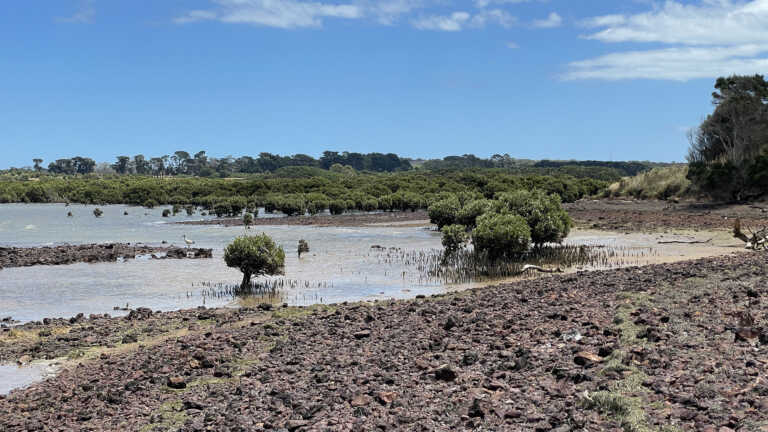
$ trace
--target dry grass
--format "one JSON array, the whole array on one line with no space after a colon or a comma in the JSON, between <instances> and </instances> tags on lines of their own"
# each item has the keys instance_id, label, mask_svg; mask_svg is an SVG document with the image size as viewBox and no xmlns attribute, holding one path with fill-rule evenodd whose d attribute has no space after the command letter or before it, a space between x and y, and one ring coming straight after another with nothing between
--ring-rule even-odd
<instances>
[{"instance_id":1,"label":"dry grass","mask_svg":"<svg viewBox=\"0 0 768 432\"><path fill-rule=\"evenodd\" d=\"M618 182L611 185L604 194L611 197L631 197L641 199L663 199L684 197L692 194L691 183L686 177L688 170L688 166L682 164L673 166L652 168L652 170L641 173L633 177L626 177Z\"/></svg>"}]
</instances>

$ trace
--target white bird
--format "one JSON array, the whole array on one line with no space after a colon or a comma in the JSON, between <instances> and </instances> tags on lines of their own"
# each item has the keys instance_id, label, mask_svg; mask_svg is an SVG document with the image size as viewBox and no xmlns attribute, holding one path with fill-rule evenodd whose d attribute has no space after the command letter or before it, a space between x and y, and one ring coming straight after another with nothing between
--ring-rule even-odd
<instances>
[{"instance_id":1,"label":"white bird","mask_svg":"<svg viewBox=\"0 0 768 432\"><path fill-rule=\"evenodd\" d=\"M191 245L195 244L195 241L192 240L187 238L185 233L183 236L183 238L188 248Z\"/></svg>"}]
</instances>

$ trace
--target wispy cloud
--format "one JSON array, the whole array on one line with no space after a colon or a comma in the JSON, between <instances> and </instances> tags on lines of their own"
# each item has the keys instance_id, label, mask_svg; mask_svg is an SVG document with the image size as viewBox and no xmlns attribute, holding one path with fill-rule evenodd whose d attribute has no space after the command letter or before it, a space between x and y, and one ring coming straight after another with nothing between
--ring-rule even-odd
<instances>
[{"instance_id":1,"label":"wispy cloud","mask_svg":"<svg viewBox=\"0 0 768 432\"><path fill-rule=\"evenodd\" d=\"M174 23L183 24L206 21L216 21L226 23L239 23L288 29L323 26L325 19L367 19L383 25L392 25L405 20L418 29L448 31L457 31L469 28L481 28L491 24L509 28L517 21L516 17L500 6L539 0L474 0L468 3L475 6L464 10L458 10L448 13L429 13L429 9L433 7L443 9L447 3L443 0L235 0L210 0L211 8L191 10L175 18Z\"/></svg>"},{"instance_id":2,"label":"wispy cloud","mask_svg":"<svg viewBox=\"0 0 768 432\"><path fill-rule=\"evenodd\" d=\"M500 9L494 9L492 10L483 10L473 14L468 12L460 11L454 12L448 15L436 15L424 17L412 21L412 23L415 28L423 30L453 31L459 31L468 28L482 28L489 24L495 24L504 27L510 27L516 22L516 18L507 12Z\"/></svg>"},{"instance_id":3,"label":"wispy cloud","mask_svg":"<svg viewBox=\"0 0 768 432\"><path fill-rule=\"evenodd\" d=\"M553 12L548 15L546 19L534 20L533 26L537 28L553 28L560 27L563 22L562 17L558 14Z\"/></svg>"},{"instance_id":4,"label":"wispy cloud","mask_svg":"<svg viewBox=\"0 0 768 432\"><path fill-rule=\"evenodd\" d=\"M686 80L698 78L709 78L736 73L748 74L764 72L768 66L768 0L735 1L729 0L701 0L697 3L691 4L670 0L660 6L653 6L650 11L631 15L614 14L594 17L586 20L581 24L593 32L582 36L587 39L608 43L647 43L667 45L666 47L643 50L621 51L591 59L571 63L564 79L649 79Z\"/></svg>"},{"instance_id":5,"label":"wispy cloud","mask_svg":"<svg viewBox=\"0 0 768 432\"><path fill-rule=\"evenodd\" d=\"M334 3L305 2L293 0L214 0L218 7L210 10L194 10L176 18L175 22L182 24L200 21L213 20L229 23L239 23L282 28L321 27L324 18L353 19L363 17L363 10L359 5L348 3Z\"/></svg>"},{"instance_id":6,"label":"wispy cloud","mask_svg":"<svg viewBox=\"0 0 768 432\"><path fill-rule=\"evenodd\" d=\"M60 17L56 19L61 22L76 23L91 23L96 13L94 4L94 0L81 0L78 8L74 14L70 16L66 17Z\"/></svg>"}]
</instances>

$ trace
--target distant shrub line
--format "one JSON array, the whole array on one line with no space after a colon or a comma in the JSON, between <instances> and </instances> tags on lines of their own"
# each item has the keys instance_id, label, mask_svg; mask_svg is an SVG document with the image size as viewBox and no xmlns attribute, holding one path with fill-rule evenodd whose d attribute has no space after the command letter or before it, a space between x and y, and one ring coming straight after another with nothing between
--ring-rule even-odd
<instances>
[{"instance_id":1,"label":"distant shrub line","mask_svg":"<svg viewBox=\"0 0 768 432\"><path fill-rule=\"evenodd\" d=\"M313 214L328 210L335 215L351 210L374 211L412 211L423 209L456 193L470 193L477 197L494 198L498 193L537 189L559 195L563 201L570 202L598 192L607 186L606 182L590 179L579 179L569 176L514 175L493 170L477 172L457 172L445 174L421 172L346 174L326 172L322 175L294 176L261 175L242 179L172 178L157 178L145 176L105 176L45 177L32 181L10 180L0 179L0 203L41 203L64 202L91 204L126 204L153 207L157 205L176 205L176 212L190 205L203 207L220 216L238 216L244 211L252 213L259 207L264 207L267 212L279 211L289 215Z\"/></svg>"}]
</instances>

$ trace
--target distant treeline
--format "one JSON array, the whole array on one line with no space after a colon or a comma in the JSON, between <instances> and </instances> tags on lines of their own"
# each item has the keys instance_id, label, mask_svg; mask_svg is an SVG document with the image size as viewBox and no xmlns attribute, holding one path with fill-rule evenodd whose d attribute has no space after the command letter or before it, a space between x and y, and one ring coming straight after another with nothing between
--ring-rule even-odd
<instances>
[{"instance_id":1,"label":"distant treeline","mask_svg":"<svg viewBox=\"0 0 768 432\"><path fill-rule=\"evenodd\" d=\"M65 202L95 204L115 204L120 203L150 206L165 204L198 205L213 209L222 208L221 214L235 213L244 206L263 206L292 214L330 209L336 213L348 210L413 210L427 207L447 193L471 192L491 199L501 192L538 189L560 195L565 202L574 201L586 195L594 195L606 187L606 182L587 178L579 179L569 176L514 175L499 169L474 170L439 173L421 170L393 173L369 173L333 172L314 167L284 167L271 174L259 174L240 179L193 178L186 177L162 178L147 176L96 175L70 176L41 176L36 180L0 180L0 202L29 202L34 203Z\"/></svg>"},{"instance_id":2,"label":"distant treeline","mask_svg":"<svg viewBox=\"0 0 768 432\"><path fill-rule=\"evenodd\" d=\"M442 159L429 160L420 165L422 169L434 171L450 171L472 169L501 168L513 173L522 174L557 175L569 175L579 178L592 178L610 182L619 181L622 177L633 176L656 167L669 165L661 163L630 161L632 162L616 161L562 161L544 160L538 161L512 158L507 154L502 155L496 154L489 158L483 159L471 154L467 154L460 156L449 156Z\"/></svg>"},{"instance_id":3,"label":"distant treeline","mask_svg":"<svg viewBox=\"0 0 768 432\"><path fill-rule=\"evenodd\" d=\"M339 172L392 172L407 171L415 168L430 171L444 172L474 169L502 169L513 174L568 175L578 178L590 178L612 182L626 176L632 176L662 164L646 162L563 161L515 159L506 154L496 154L488 158L480 158L471 154L424 161L412 161L392 153L365 153L325 151L318 160L306 154L286 156L263 152L257 157L248 156L219 158L209 157L204 150L192 155L185 151L178 151L171 155L148 158L141 154L133 156L117 156L114 163L96 163L93 159L79 156L57 160L48 164L47 169L43 168L42 159L33 159L33 172L55 175L71 175L96 173L105 174L129 174L165 176L228 177L243 174L273 173L286 167L306 167ZM10 169L4 173L17 174L30 172L22 169Z\"/></svg>"},{"instance_id":4,"label":"distant treeline","mask_svg":"<svg viewBox=\"0 0 768 432\"><path fill-rule=\"evenodd\" d=\"M319 159L303 154L284 156L264 152L255 158L250 156L217 158L207 156L206 151L200 151L192 155L185 151L178 151L171 155L148 158L141 154L133 156L118 156L113 164L102 164L101 171L122 174L132 174L161 176L168 175L185 175L205 177L225 177L235 173L243 173L247 174L273 172L281 168L296 166L313 167L329 170L353 169L357 171L387 172L404 171L412 168L409 161L394 154L342 152L326 151ZM59 159L48 164L47 171L52 174L72 175L77 174L88 174L99 170L97 163L91 158L77 156L72 158ZM34 170L43 172L42 159L34 159Z\"/></svg>"},{"instance_id":5,"label":"distant treeline","mask_svg":"<svg viewBox=\"0 0 768 432\"><path fill-rule=\"evenodd\" d=\"M592 160L582 161L563 161L541 160L534 165L535 167L546 168L576 167L603 168L607 168L616 170L623 176L634 176L642 172L647 171L655 167L670 165L666 164L632 161L596 161Z\"/></svg>"}]
</instances>

